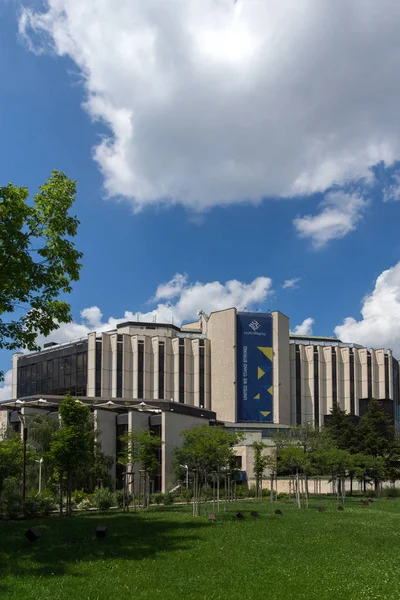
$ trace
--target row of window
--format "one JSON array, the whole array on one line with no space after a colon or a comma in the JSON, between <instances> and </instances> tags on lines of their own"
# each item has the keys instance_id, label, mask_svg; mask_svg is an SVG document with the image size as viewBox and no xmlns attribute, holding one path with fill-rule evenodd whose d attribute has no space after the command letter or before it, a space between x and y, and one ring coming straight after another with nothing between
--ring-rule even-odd
<instances>
[{"instance_id":1,"label":"row of window","mask_svg":"<svg viewBox=\"0 0 400 600\"><path fill-rule=\"evenodd\" d=\"M17 393L18 397L25 397L37 394L49 394L62 395L68 393L81 396L86 395L87 375L87 352L86 351L76 352L66 355L50 358L51 354L45 354L40 361L19 365L17 380ZM70 351L74 351L73 346Z\"/></svg>"}]
</instances>

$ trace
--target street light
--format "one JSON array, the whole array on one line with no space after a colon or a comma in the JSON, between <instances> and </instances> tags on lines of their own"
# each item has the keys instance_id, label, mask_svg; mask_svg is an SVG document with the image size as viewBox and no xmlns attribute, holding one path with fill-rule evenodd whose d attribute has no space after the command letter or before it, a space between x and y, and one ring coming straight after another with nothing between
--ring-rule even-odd
<instances>
[{"instance_id":1,"label":"street light","mask_svg":"<svg viewBox=\"0 0 400 600\"><path fill-rule=\"evenodd\" d=\"M188 465L180 465L180 467L185 469L186 471L186 490L188 490L189 484L189 470Z\"/></svg>"},{"instance_id":2,"label":"street light","mask_svg":"<svg viewBox=\"0 0 400 600\"><path fill-rule=\"evenodd\" d=\"M42 471L43 457L42 457L38 460L35 461L39 463L39 483L38 490L38 494L39 496L41 492L42 476Z\"/></svg>"},{"instance_id":3,"label":"street light","mask_svg":"<svg viewBox=\"0 0 400 600\"><path fill-rule=\"evenodd\" d=\"M26 424L26 417L19 412L18 414L21 424L23 428L23 470L22 493L22 502L26 501L25 500L26 494L26 460L27 444L28 430Z\"/></svg>"}]
</instances>

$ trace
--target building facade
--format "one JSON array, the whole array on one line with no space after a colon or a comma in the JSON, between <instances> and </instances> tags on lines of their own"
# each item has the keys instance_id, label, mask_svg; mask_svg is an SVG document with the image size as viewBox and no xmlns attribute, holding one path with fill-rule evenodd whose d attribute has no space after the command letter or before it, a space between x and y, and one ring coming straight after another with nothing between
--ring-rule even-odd
<instances>
[{"instance_id":1,"label":"building facade","mask_svg":"<svg viewBox=\"0 0 400 600\"><path fill-rule=\"evenodd\" d=\"M241 313L233 308L206 315L202 313L198 321L179 327L167 324L131 322L118 324L115 330L99 334L92 332L84 339L62 345L50 344L37 353L13 355L13 399L49 394L62 395L69 393L78 397L151 401L164 400L215 412L219 422L252 428L252 423L269 431L279 425L286 427L308 422L323 423L335 402L353 415L362 415L370 398L377 398L397 421L400 398L399 364L390 350L365 348L355 344L346 344L335 338L307 337L290 334L288 318L281 313Z\"/></svg>"},{"instance_id":2,"label":"building facade","mask_svg":"<svg viewBox=\"0 0 400 600\"><path fill-rule=\"evenodd\" d=\"M365 348L355 344L346 344L335 338L291 335L288 317L279 312L265 313L240 312L233 308L206 315L201 313L198 321L178 327L171 324L129 322L118 324L115 330L100 333L92 332L85 338L65 344L47 344L40 352L13 355L12 401L0 405L0 424L18 427L20 416L34 412L55 412L63 396L68 392L89 405L103 451L116 458L111 473L121 485L122 471L117 462L120 436L126 432L144 428L151 429L160 439L159 470L155 488L165 491L174 481L171 452L173 446L179 444L181 430L205 424L221 423L230 428L245 431L248 442L238 446L237 453L248 481L252 480L252 441L268 438L275 431L310 422L322 425L336 403L355 417L363 415L370 399L378 399L386 411L398 422L400 402L399 363L390 350Z\"/></svg>"}]
</instances>

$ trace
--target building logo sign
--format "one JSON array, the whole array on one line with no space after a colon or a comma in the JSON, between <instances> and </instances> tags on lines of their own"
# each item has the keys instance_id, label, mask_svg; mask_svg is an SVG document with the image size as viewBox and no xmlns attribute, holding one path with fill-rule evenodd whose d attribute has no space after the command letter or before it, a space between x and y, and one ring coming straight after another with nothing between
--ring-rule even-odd
<instances>
[{"instance_id":1,"label":"building logo sign","mask_svg":"<svg viewBox=\"0 0 400 600\"><path fill-rule=\"evenodd\" d=\"M237 313L237 421L268 422L273 422L273 380L272 315L256 313L257 319L253 313Z\"/></svg>"},{"instance_id":2,"label":"building logo sign","mask_svg":"<svg viewBox=\"0 0 400 600\"><path fill-rule=\"evenodd\" d=\"M260 329L261 326L258 321L254 320L248 326L255 332L259 329Z\"/></svg>"}]
</instances>

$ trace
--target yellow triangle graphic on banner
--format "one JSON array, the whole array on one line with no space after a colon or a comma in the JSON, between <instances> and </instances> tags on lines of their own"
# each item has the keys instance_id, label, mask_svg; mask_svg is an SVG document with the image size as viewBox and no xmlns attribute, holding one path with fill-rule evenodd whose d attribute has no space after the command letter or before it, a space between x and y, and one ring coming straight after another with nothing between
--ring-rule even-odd
<instances>
[{"instance_id":1,"label":"yellow triangle graphic on banner","mask_svg":"<svg viewBox=\"0 0 400 600\"><path fill-rule=\"evenodd\" d=\"M269 415L271 411L260 411L261 414L265 417Z\"/></svg>"},{"instance_id":2,"label":"yellow triangle graphic on banner","mask_svg":"<svg viewBox=\"0 0 400 600\"><path fill-rule=\"evenodd\" d=\"M269 390L268 388L268 392L272 395L273 395L273 386L270 386Z\"/></svg>"},{"instance_id":3,"label":"yellow triangle graphic on banner","mask_svg":"<svg viewBox=\"0 0 400 600\"><path fill-rule=\"evenodd\" d=\"M258 367L258 372L257 370L258 375L258 379L260 379L264 374L265 376L265 371L260 367Z\"/></svg>"},{"instance_id":4,"label":"yellow triangle graphic on banner","mask_svg":"<svg viewBox=\"0 0 400 600\"><path fill-rule=\"evenodd\" d=\"M273 359L273 351L272 347L257 347L268 359L272 361Z\"/></svg>"},{"instance_id":5,"label":"yellow triangle graphic on banner","mask_svg":"<svg viewBox=\"0 0 400 600\"><path fill-rule=\"evenodd\" d=\"M254 397L254 399L258 399L256 400L260 399L260 393L258 394Z\"/></svg>"}]
</instances>

